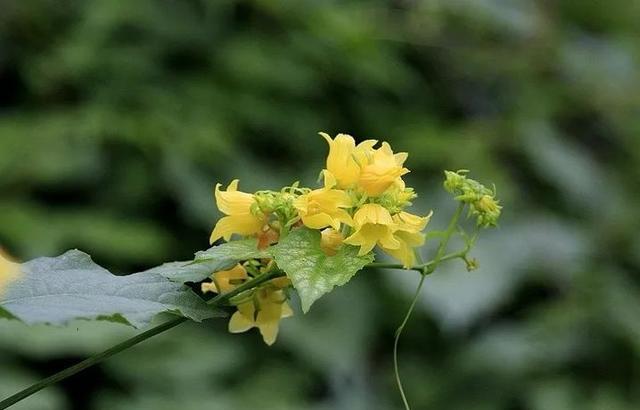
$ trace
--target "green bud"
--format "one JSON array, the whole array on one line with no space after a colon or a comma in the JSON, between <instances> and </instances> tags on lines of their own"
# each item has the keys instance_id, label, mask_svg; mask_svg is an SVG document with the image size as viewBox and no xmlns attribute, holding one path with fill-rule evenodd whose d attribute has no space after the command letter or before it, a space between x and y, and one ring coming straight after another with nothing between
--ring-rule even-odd
<instances>
[{"instance_id":1,"label":"green bud","mask_svg":"<svg viewBox=\"0 0 640 410\"><path fill-rule=\"evenodd\" d=\"M462 190L467 178L463 175L469 171L465 170L460 170L456 172L450 171L444 171L445 175L444 187L447 192L451 193L455 193Z\"/></svg>"},{"instance_id":2,"label":"green bud","mask_svg":"<svg viewBox=\"0 0 640 410\"><path fill-rule=\"evenodd\" d=\"M499 201L495 199L495 194L494 190L488 188L477 181L469 178L465 175L468 171L462 170L457 172L445 171L445 177L444 186L447 191L455 195L455 200L469 205L469 217L476 216L478 226L485 228L496 226L501 213L502 208L499 204Z\"/></svg>"},{"instance_id":3,"label":"green bud","mask_svg":"<svg viewBox=\"0 0 640 410\"><path fill-rule=\"evenodd\" d=\"M391 189L373 200L384 207L392 214L396 214L402 211L406 207L411 205L411 201L418 196L417 195L412 188L400 188L396 189Z\"/></svg>"}]
</instances>

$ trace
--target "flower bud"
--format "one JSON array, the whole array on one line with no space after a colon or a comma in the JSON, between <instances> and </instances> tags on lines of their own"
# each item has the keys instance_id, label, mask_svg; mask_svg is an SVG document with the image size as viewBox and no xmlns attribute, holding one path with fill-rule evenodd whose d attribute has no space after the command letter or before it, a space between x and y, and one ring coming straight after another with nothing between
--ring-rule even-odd
<instances>
[{"instance_id":1,"label":"flower bud","mask_svg":"<svg viewBox=\"0 0 640 410\"><path fill-rule=\"evenodd\" d=\"M495 199L495 192L475 180L468 178L464 174L468 171L462 170L457 172L445 171L445 179L444 186L447 191L455 195L455 199L470 206L470 216L476 216L478 226L485 228L496 226L501 213L502 208L499 204L499 201Z\"/></svg>"}]
</instances>

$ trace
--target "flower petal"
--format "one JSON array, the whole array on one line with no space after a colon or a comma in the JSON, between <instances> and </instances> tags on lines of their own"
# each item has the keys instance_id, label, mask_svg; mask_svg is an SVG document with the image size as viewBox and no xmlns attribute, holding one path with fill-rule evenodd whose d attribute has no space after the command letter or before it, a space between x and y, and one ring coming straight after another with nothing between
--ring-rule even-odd
<instances>
[{"instance_id":1,"label":"flower petal","mask_svg":"<svg viewBox=\"0 0 640 410\"><path fill-rule=\"evenodd\" d=\"M241 333L249 330L254 327L254 322L250 320L237 310L232 316L230 320L228 325L228 329L230 333Z\"/></svg>"}]
</instances>

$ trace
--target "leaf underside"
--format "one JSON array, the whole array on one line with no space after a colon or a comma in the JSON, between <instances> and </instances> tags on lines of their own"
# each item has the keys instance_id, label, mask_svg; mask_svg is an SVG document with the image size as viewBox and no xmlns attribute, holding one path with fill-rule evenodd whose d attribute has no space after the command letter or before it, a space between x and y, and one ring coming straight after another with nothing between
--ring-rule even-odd
<instances>
[{"instance_id":1,"label":"leaf underside","mask_svg":"<svg viewBox=\"0 0 640 410\"><path fill-rule=\"evenodd\" d=\"M358 247L343 245L334 256L327 256L320 247L321 232L304 228L300 228L292 231L273 248L273 255L278 266L285 272L292 282L300 297L303 310L306 314L314 302L323 295L331 291L334 287L344 285L360 270L374 259L373 254L358 256Z\"/></svg>"},{"instance_id":2,"label":"leaf underside","mask_svg":"<svg viewBox=\"0 0 640 410\"><path fill-rule=\"evenodd\" d=\"M148 271L125 276L116 276L93 262L89 255L77 250L71 250L60 256L39 258L21 265L21 276L9 285L6 290L0 297L0 317L12 317L28 324L44 323L60 325L76 319L86 319L107 320L129 324L137 328L147 326L155 316L161 313L173 313L198 321L224 314L209 306L186 286L172 281L161 275L152 271Z\"/></svg>"}]
</instances>

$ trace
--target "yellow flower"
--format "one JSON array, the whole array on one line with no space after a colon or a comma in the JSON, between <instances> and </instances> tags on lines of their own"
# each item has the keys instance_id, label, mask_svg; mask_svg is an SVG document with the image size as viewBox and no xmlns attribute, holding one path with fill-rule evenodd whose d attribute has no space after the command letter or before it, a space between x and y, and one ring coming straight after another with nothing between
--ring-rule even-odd
<instances>
[{"instance_id":1,"label":"yellow flower","mask_svg":"<svg viewBox=\"0 0 640 410\"><path fill-rule=\"evenodd\" d=\"M293 313L287 302L287 298L283 290L292 284L287 277L279 277L271 280L255 291L250 300L242 302L237 305L237 310L232 316L227 328L232 333L239 333L244 332L254 327L258 327L265 342L269 345L274 343L277 336L280 318L292 317ZM213 282L201 284L202 292L228 293L249 278L246 270L242 265L238 264L230 270L216 272L212 276Z\"/></svg>"},{"instance_id":2,"label":"yellow flower","mask_svg":"<svg viewBox=\"0 0 640 410\"><path fill-rule=\"evenodd\" d=\"M19 264L14 262L0 249L0 295L8 284L18 276L20 272L19 269Z\"/></svg>"},{"instance_id":3,"label":"yellow flower","mask_svg":"<svg viewBox=\"0 0 640 410\"><path fill-rule=\"evenodd\" d=\"M228 242L233 234L248 235L259 234L265 224L265 217L253 214L251 210L252 206L255 202L253 194L244 193L237 190L239 181L236 179L231 182L225 191L220 190L221 184L217 184L215 188L215 196L218 209L226 215L217 222L209 240L212 243L221 238Z\"/></svg>"},{"instance_id":4,"label":"yellow flower","mask_svg":"<svg viewBox=\"0 0 640 410\"><path fill-rule=\"evenodd\" d=\"M230 270L215 272L212 276L213 282L207 283L202 283L201 288L203 293L211 292L218 293L226 293L232 290L243 281L249 278L245 269L241 264L238 264Z\"/></svg>"},{"instance_id":5,"label":"yellow flower","mask_svg":"<svg viewBox=\"0 0 640 410\"><path fill-rule=\"evenodd\" d=\"M358 182L359 186L370 196L375 197L383 193L403 175L411 171L402 166L408 157L408 153L400 153L394 154L389 144L384 141L381 147L377 149L367 158L368 162L362 166Z\"/></svg>"},{"instance_id":6,"label":"yellow flower","mask_svg":"<svg viewBox=\"0 0 640 410\"><path fill-rule=\"evenodd\" d=\"M349 225L353 224L352 218L343 208L348 208L352 206L349 195L344 191L332 188L336 185L336 180L332 174L325 170L324 173L324 188L314 190L295 199L294 206L298 211L304 225L313 229L320 229L330 226L339 231L341 222Z\"/></svg>"},{"instance_id":7,"label":"yellow flower","mask_svg":"<svg viewBox=\"0 0 640 410\"><path fill-rule=\"evenodd\" d=\"M394 233L394 237L400 243L400 247L395 249L387 248L383 246L382 249L388 254L402 262L404 268L409 268L414 265L416 261L414 248L424 245L425 237L421 232L426 226L431 219L432 213L424 217L422 217L405 212L400 212L392 217L396 225L397 230Z\"/></svg>"},{"instance_id":8,"label":"yellow flower","mask_svg":"<svg viewBox=\"0 0 640 410\"><path fill-rule=\"evenodd\" d=\"M241 333L249 330L254 327L258 328L266 344L271 345L275 342L279 329L279 323L282 318L290 317L294 314L286 300L286 296L283 291L277 287L269 286L257 290L254 296L253 300L238 305L238 311L233 314L229 323L229 331L232 333Z\"/></svg>"},{"instance_id":9,"label":"yellow flower","mask_svg":"<svg viewBox=\"0 0 640 410\"><path fill-rule=\"evenodd\" d=\"M375 140L367 140L362 142L356 146L355 141L350 135L344 134L338 134L333 141L327 133L319 133L329 144L329 152L326 163L326 169L334 175L336 179L338 188L346 189L356 184L360 177L360 164L365 161L368 154L373 151L372 147L378 142Z\"/></svg>"},{"instance_id":10,"label":"yellow flower","mask_svg":"<svg viewBox=\"0 0 640 410\"><path fill-rule=\"evenodd\" d=\"M344 240L344 243L361 247L359 253L360 256L368 253L378 244L383 247L389 249L400 249L400 243L393 235L396 229L396 225L387 209L378 204L365 204L358 210L354 216L354 224L355 232L350 236Z\"/></svg>"},{"instance_id":11,"label":"yellow flower","mask_svg":"<svg viewBox=\"0 0 640 410\"><path fill-rule=\"evenodd\" d=\"M326 255L330 256L334 256L342 245L344 238L340 232L332 228L327 228L321 231L321 237L320 246L322 250Z\"/></svg>"}]
</instances>

